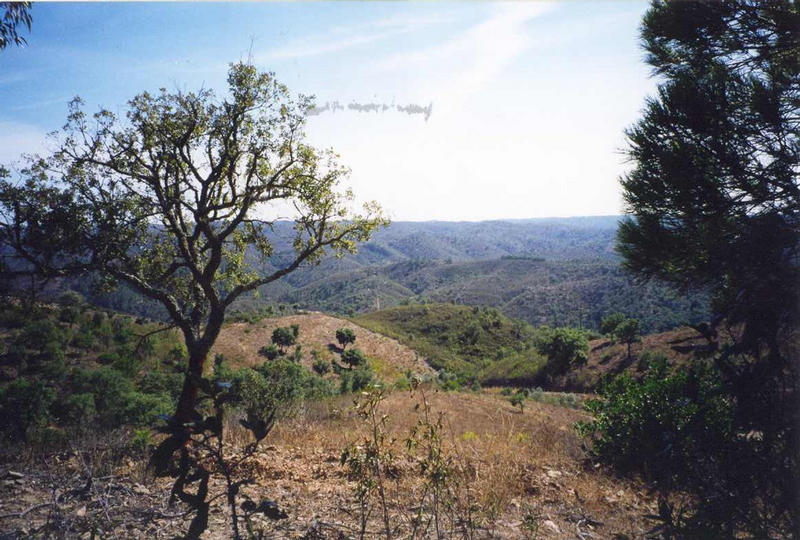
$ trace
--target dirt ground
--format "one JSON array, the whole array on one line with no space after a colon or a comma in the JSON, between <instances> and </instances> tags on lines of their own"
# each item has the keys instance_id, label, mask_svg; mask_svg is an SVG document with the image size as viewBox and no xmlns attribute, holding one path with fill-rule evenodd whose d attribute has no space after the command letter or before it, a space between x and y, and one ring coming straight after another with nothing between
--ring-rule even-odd
<instances>
[{"instance_id":1,"label":"dirt ground","mask_svg":"<svg viewBox=\"0 0 800 540\"><path fill-rule=\"evenodd\" d=\"M522 413L497 394L447 393L428 389L427 398L432 418L443 412L441 437L452 483L449 517L469 506L473 538L641 538L655 524L645 517L656 510L655 497L643 483L616 478L586 462L573 426L584 413L531 401ZM76 444L74 451L53 455L20 455L0 465L0 538L42 537L48 529L53 537L90 538L92 529L98 538L170 538L184 532L189 520L181 506L168 507L169 482L148 476L143 459L115 456L96 440L94 449ZM267 538L357 538L359 509L355 496L356 484L339 461L345 447L363 440L368 428L353 410L351 400L339 397L333 401L309 404L297 418L280 423L236 473L255 480L242 491L255 500L274 500L289 518L276 521L261 517L252 524ZM380 414L386 414L386 444L395 452L394 475L385 482L390 520L399 538L409 538L408 530L420 506L424 485L419 453L408 453L406 442L421 417L421 392L397 392L391 394L380 404ZM227 509L221 496L212 505L209 530L203 538L215 539L230 538ZM245 432L228 424L229 455L236 456L248 440ZM443 517L442 538L467 538L463 524ZM381 538L381 512L376 508L369 519L366 538ZM222 482L214 481L210 494L221 495ZM416 538L435 538L432 527ZM87 486L90 471L93 481Z\"/></svg>"}]
</instances>

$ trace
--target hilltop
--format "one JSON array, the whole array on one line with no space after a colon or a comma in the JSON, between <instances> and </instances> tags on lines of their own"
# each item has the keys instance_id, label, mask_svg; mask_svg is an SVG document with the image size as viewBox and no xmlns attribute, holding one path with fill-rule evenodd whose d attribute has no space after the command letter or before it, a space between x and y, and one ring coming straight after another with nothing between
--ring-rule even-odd
<instances>
[{"instance_id":1,"label":"hilltop","mask_svg":"<svg viewBox=\"0 0 800 540\"><path fill-rule=\"evenodd\" d=\"M353 330L356 336L355 347L362 351L369 359L378 377L388 382L392 382L407 372L422 375L429 375L434 372L422 356L412 349L389 337L373 332L350 321L319 313L305 313L282 317L266 318L254 323L244 322L233 322L225 324L212 350L212 354L223 354L232 367L253 367L264 363L265 358L258 353L260 348L270 343L272 332L277 327L289 327L296 324L299 328L298 343L301 347L302 355L301 364L310 370L312 366L313 355L330 361L339 350L335 335L337 329L345 327Z\"/></svg>"}]
</instances>

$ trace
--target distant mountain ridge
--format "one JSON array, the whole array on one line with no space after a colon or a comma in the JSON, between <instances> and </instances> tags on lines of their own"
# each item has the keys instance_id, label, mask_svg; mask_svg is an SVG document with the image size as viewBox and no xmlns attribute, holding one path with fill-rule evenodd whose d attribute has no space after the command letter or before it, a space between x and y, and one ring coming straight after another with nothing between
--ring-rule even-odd
<instances>
[{"instance_id":1,"label":"distant mountain ridge","mask_svg":"<svg viewBox=\"0 0 800 540\"><path fill-rule=\"evenodd\" d=\"M680 297L665 286L656 284L638 285L619 268L619 258L614 249L616 230L622 215L471 222L430 221L424 222L398 221L376 232L371 240L359 246L358 253L341 258L327 257L318 265L304 266L280 280L261 288L258 296L244 297L233 306L244 312L276 303L293 304L300 308L334 313L353 314L410 302L432 301L496 307L506 314L535 324L570 325L597 328L603 315L613 311L620 311L641 319L646 332L662 331L689 322L698 322L708 317L708 305L704 294ZM267 261L251 260L261 273L271 272L292 258L293 221L281 221L274 224L271 232L276 254ZM157 312L149 302L136 299L130 291L102 297L92 296L92 301L114 308L152 315Z\"/></svg>"}]
</instances>

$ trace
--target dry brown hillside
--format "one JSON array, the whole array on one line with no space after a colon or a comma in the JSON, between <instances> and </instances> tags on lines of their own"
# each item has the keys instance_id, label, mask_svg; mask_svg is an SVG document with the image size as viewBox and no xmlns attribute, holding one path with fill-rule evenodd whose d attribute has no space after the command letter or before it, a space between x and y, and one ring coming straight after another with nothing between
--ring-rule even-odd
<instances>
[{"instance_id":1,"label":"dry brown hillside","mask_svg":"<svg viewBox=\"0 0 800 540\"><path fill-rule=\"evenodd\" d=\"M581 391L593 388L605 374L618 374L625 371L637 378L644 373L647 359L659 354L665 356L670 365L686 364L694 355L708 350L709 342L697 331L688 327L681 327L670 331L642 336L640 342L632 344L629 358L627 344L612 341L607 338L590 341L588 361L584 366L573 371L561 380L556 381L556 385L565 389Z\"/></svg>"},{"instance_id":2,"label":"dry brown hillside","mask_svg":"<svg viewBox=\"0 0 800 540\"><path fill-rule=\"evenodd\" d=\"M338 328L347 327L354 330L356 337L355 347L361 350L370 358L372 365L378 376L385 380L390 381L409 370L414 373L433 373L433 371L418 353L395 340L356 325L349 321L320 313L314 312L304 314L265 319L253 324L245 322L225 324L212 352L223 354L232 366L253 366L263 362L264 358L257 353L260 348L270 343L272 333L275 328L297 324L300 330L298 341L302 348L303 355L302 363L310 369L313 360L310 351L315 350L325 359L335 358L338 345L335 338L335 333Z\"/></svg>"},{"instance_id":3,"label":"dry brown hillside","mask_svg":"<svg viewBox=\"0 0 800 540\"><path fill-rule=\"evenodd\" d=\"M513 539L522 538L583 539L641 538L655 524L645 516L657 510L655 495L641 482L618 478L586 463L573 424L585 415L577 411L530 401L522 414L497 394L448 393L429 390L428 399L433 417L444 412L444 452L452 472L453 506L454 518L469 506L476 539ZM0 531L20 533L15 538L34 536L45 529L66 531L66 537L90 537L81 533L95 527L100 537L135 538L170 538L187 528L189 518L181 505L168 507L169 481L143 475L145 462L119 461L90 453L65 453L58 458L7 464L16 472L0 485ZM255 500L274 499L290 518L275 522L260 517L253 525L268 538L342 539L358 537L358 505L355 498L355 484L339 461L343 448L367 435L366 425L349 406L352 397L344 397L308 405L298 418L280 423L255 454L236 471L255 481L241 489ZM420 393L398 392L391 393L379 409L388 415L387 430L397 458L393 478L386 484L391 523L398 528L396 538L408 538L407 529L419 505L422 486L420 465L406 453L405 440L420 417ZM206 539L231 538L224 498L214 497ZM233 421L228 426L229 453L236 454L249 439ZM374 511L369 521L367 538L381 538L380 512ZM93 467L95 480L87 494L84 489L88 469ZM222 493L222 481L217 476L210 487L212 496ZM461 538L465 535L448 527L447 538ZM415 538L436 538L433 529Z\"/></svg>"}]
</instances>

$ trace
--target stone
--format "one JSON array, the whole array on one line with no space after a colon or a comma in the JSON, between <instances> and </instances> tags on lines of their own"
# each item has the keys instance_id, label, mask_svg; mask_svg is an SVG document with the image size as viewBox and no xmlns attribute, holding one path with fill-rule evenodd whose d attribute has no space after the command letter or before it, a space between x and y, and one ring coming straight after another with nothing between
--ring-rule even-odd
<instances>
[{"instance_id":1,"label":"stone","mask_svg":"<svg viewBox=\"0 0 800 540\"><path fill-rule=\"evenodd\" d=\"M545 520L542 524L547 528L556 533L561 533L560 528L553 521L549 520Z\"/></svg>"}]
</instances>

